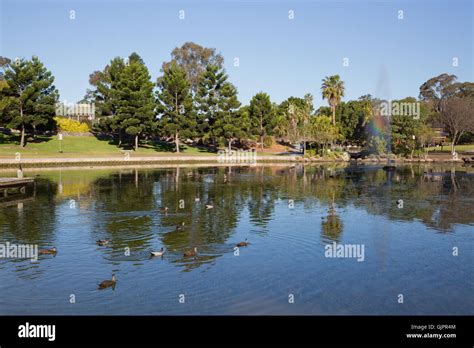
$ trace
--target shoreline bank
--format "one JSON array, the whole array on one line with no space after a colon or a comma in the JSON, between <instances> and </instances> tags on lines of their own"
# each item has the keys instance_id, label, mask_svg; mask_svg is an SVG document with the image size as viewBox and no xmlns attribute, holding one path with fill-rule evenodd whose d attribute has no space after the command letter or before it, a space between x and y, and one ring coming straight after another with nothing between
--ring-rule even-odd
<instances>
[{"instance_id":1,"label":"shoreline bank","mask_svg":"<svg viewBox=\"0 0 474 348\"><path fill-rule=\"evenodd\" d=\"M122 157L103 157L81 158L23 158L19 160L11 159L0 159L0 169L17 168L21 165L24 168L61 167L79 167L92 166L96 167L113 166L126 166L149 165L172 164L210 164L214 165L218 164L227 165L231 165L235 164L240 165L249 165L260 162L296 162L295 156L266 156L258 157L256 161L242 160L222 160L217 156L160 156L132 157L126 158Z\"/></svg>"},{"instance_id":2,"label":"shoreline bank","mask_svg":"<svg viewBox=\"0 0 474 348\"><path fill-rule=\"evenodd\" d=\"M120 157L70 158L24 158L19 160L13 159L0 159L0 169L17 169L20 165L24 168L47 168L70 167L114 167L121 166L125 167L138 166L163 165L186 165L199 164L222 165L251 165L261 163L265 164L276 163L341 163L364 164L387 164L387 158L378 158L352 159L348 161L344 161L341 159L304 158L297 155L270 155L266 156L257 156L256 161L242 160L223 160L216 156L164 156L130 157L127 159ZM436 163L461 164L465 163L461 159L457 160L443 158L413 159L392 159L389 165L401 165L407 163Z\"/></svg>"}]
</instances>

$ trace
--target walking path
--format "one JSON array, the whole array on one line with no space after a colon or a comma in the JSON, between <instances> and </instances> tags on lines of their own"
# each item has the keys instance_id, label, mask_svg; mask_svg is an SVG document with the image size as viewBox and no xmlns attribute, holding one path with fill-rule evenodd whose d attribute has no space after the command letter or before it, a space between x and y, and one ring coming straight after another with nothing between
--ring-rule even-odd
<instances>
[{"instance_id":1,"label":"walking path","mask_svg":"<svg viewBox=\"0 0 474 348\"><path fill-rule=\"evenodd\" d=\"M300 156L257 156L255 160L251 158L225 158L215 156L163 156L127 157L123 156L117 157L74 158L32 158L10 159L0 159L0 168L12 168L17 167L21 164L22 167L72 166L88 166L133 165L139 165L171 163L207 163L214 164L218 163L241 164L250 164L258 162L292 162L297 161Z\"/></svg>"}]
</instances>

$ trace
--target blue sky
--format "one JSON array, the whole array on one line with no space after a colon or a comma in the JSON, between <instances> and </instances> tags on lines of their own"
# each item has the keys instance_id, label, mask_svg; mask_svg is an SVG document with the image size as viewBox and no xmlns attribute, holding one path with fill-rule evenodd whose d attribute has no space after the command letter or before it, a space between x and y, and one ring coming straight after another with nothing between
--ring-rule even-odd
<instances>
[{"instance_id":1,"label":"blue sky","mask_svg":"<svg viewBox=\"0 0 474 348\"><path fill-rule=\"evenodd\" d=\"M393 99L418 95L419 86L428 79L444 72L457 75L460 81L473 81L473 2L469 0L425 0L400 1L394 0L292 1L44 1L1 0L0 55L12 58L38 56L53 73L62 100L73 102L80 100L88 87L88 76L92 71L101 69L115 56L127 56L135 50L145 60L154 81L159 76L162 62L170 59L171 50L189 40L208 47L215 47L225 57L225 67L231 82L237 86L240 100L246 104L254 94L260 91L269 93L273 101L280 102L290 96L302 96L306 93L313 93L316 106L324 104L320 95L321 79L328 75L339 74L346 83L346 101L369 93L377 97ZM179 19L179 10L185 10L185 20ZM235 56L239 58L240 66L233 66ZM458 58L458 67L452 66L454 56ZM343 59L349 58L349 66L343 67ZM70 19L70 10L75 10L75 19ZM289 10L294 10L294 19L289 19ZM399 10L403 10L403 19L399 19Z\"/></svg>"}]
</instances>

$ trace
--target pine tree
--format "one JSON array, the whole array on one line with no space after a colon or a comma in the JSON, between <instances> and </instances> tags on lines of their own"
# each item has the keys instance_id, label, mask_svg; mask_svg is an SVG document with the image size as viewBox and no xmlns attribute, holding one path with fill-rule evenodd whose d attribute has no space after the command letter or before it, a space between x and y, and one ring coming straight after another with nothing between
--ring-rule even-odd
<instances>
[{"instance_id":1,"label":"pine tree","mask_svg":"<svg viewBox=\"0 0 474 348\"><path fill-rule=\"evenodd\" d=\"M191 88L186 76L186 71L182 68L173 62L164 68L164 75L158 79L157 83L158 89L157 95L158 99L159 126L163 133L174 138L177 153L180 153L180 139L195 136L196 132L196 118L194 110Z\"/></svg>"},{"instance_id":2,"label":"pine tree","mask_svg":"<svg viewBox=\"0 0 474 348\"><path fill-rule=\"evenodd\" d=\"M138 149L140 136L153 130L154 124L154 118L155 102L153 94L153 90L154 86L150 79L150 74L142 59L134 52L129 59L118 79L114 93L116 93L117 107L116 114L114 118L117 126L127 134L133 136L135 140L134 144L136 152Z\"/></svg>"},{"instance_id":3,"label":"pine tree","mask_svg":"<svg viewBox=\"0 0 474 348\"><path fill-rule=\"evenodd\" d=\"M33 56L31 60L19 59L14 61L6 60L0 65L2 78L8 86L1 89L2 99L5 98L9 101L3 108L3 118L7 121L7 126L21 131L20 146L22 147L26 146L26 131L35 131L38 126L48 126L53 124L53 118L55 115L55 107L59 97L56 89L53 84L54 78L51 72L46 69L38 57Z\"/></svg>"},{"instance_id":4,"label":"pine tree","mask_svg":"<svg viewBox=\"0 0 474 348\"><path fill-rule=\"evenodd\" d=\"M85 98L88 102L94 103L96 110L96 115L99 119L98 126L101 131L110 132L116 132L118 135L118 145L121 146L122 142L122 136L124 132L119 121L116 117L117 109L119 105L119 97L117 89L117 84L119 83L120 77L125 67L124 59L120 57L116 57L101 71L96 71L89 76L89 83L96 88L87 90Z\"/></svg>"},{"instance_id":5,"label":"pine tree","mask_svg":"<svg viewBox=\"0 0 474 348\"><path fill-rule=\"evenodd\" d=\"M224 70L214 65L208 65L205 71L201 77L196 97L196 102L198 110L198 126L204 140L211 140L212 144L218 141L226 140L230 149L234 139L243 137L245 135L242 128L242 124L239 120L238 108L240 107L240 103L237 98L237 89L231 83L227 81L228 76L225 74Z\"/></svg>"},{"instance_id":6,"label":"pine tree","mask_svg":"<svg viewBox=\"0 0 474 348\"><path fill-rule=\"evenodd\" d=\"M252 124L254 128L254 134L260 138L261 149L263 150L263 141L265 136L272 134L276 121L276 114L273 107L268 94L261 92L258 93L251 99L249 107L249 114Z\"/></svg>"}]
</instances>

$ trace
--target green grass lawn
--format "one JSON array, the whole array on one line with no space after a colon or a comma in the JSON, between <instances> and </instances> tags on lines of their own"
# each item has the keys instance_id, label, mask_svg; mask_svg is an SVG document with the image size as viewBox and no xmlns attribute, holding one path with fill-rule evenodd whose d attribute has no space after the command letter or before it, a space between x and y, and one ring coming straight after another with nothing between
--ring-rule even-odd
<instances>
[{"instance_id":1,"label":"green grass lawn","mask_svg":"<svg viewBox=\"0 0 474 348\"><path fill-rule=\"evenodd\" d=\"M134 151L130 148L122 149L113 144L108 140L100 140L92 136L64 136L61 145L56 136L50 137L39 137L36 142L30 141L24 149L19 146L18 136L9 136L0 133L0 158L15 158L15 153L20 153L23 158L45 158L52 157L59 158L104 157L120 157L124 156L124 151L130 151L130 157L145 156L166 156L175 155L179 156L194 155L199 156L216 154L212 151L202 148L187 146L182 146L182 150L179 155L174 152L174 144L162 143L154 143L142 144L137 152ZM456 151L462 154L465 151L474 151L474 144L456 145ZM437 153L449 153L452 148L448 145L443 147L442 152L440 148L429 148L429 151ZM262 153L258 152L257 156L268 155L276 155L277 153L266 152ZM63 152L59 153L61 147Z\"/></svg>"},{"instance_id":2,"label":"green grass lawn","mask_svg":"<svg viewBox=\"0 0 474 348\"><path fill-rule=\"evenodd\" d=\"M465 151L474 151L474 144L465 144L461 145L456 145L455 148L458 153L461 153ZM431 151L436 152L443 152L450 153L451 151L451 144L444 146L443 147L441 151L441 147L437 148L436 147L432 147L428 148L431 153Z\"/></svg>"},{"instance_id":3,"label":"green grass lawn","mask_svg":"<svg viewBox=\"0 0 474 348\"><path fill-rule=\"evenodd\" d=\"M109 142L109 140L100 140L92 136L74 136L64 137L61 143L56 136L52 137L38 137L38 142L29 142L26 147L22 148L19 146L18 137L8 136L0 134L0 158L14 158L16 153L20 153L23 158L38 158L51 157L64 158L87 157L97 157L124 156L123 152L124 150ZM131 157L142 156L177 155L174 151L174 144L146 144L141 146L138 151L134 151L129 147ZM179 155L211 155L214 153L201 148L186 146L182 146L182 151ZM59 152L62 147L62 153Z\"/></svg>"}]
</instances>

